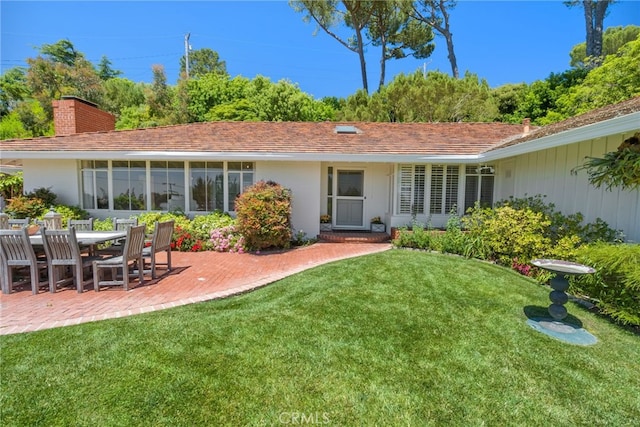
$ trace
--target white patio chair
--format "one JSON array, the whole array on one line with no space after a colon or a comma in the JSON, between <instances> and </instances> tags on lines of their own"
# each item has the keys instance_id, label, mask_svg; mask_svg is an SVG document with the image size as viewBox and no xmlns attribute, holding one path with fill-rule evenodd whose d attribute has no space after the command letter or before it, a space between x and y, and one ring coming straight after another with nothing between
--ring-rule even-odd
<instances>
[{"instance_id":1,"label":"white patio chair","mask_svg":"<svg viewBox=\"0 0 640 427\"><path fill-rule=\"evenodd\" d=\"M145 273L150 273L153 279L157 278L157 274L156 270L159 265L166 266L168 271L171 271L171 242L173 234L175 221L171 219L170 221L158 222L156 221L154 225L154 232L152 238L151 245L143 249L143 268ZM166 252L166 263L159 263L157 259L157 254L161 252ZM146 269L147 260L149 260L150 268Z\"/></svg>"},{"instance_id":2,"label":"white patio chair","mask_svg":"<svg viewBox=\"0 0 640 427\"><path fill-rule=\"evenodd\" d=\"M75 282L78 293L82 293L84 285L84 270L91 268L93 261L100 258L93 256L82 256L80 248L77 241L75 228L71 228L67 230L48 230L46 227L41 230L44 248L47 260L49 283L50 292L54 293L58 285L71 281ZM60 272L64 271L64 267L71 267L72 273L72 278L64 278L60 277Z\"/></svg>"},{"instance_id":3,"label":"white patio chair","mask_svg":"<svg viewBox=\"0 0 640 427\"><path fill-rule=\"evenodd\" d=\"M0 230L0 277L2 292L7 294L12 292L14 285L13 278L14 268L28 269L30 277L31 286L33 294L37 294L40 287L46 285L46 281L41 283L39 273L46 270L46 262L37 258L32 245L30 241L27 228L20 229Z\"/></svg>"},{"instance_id":4,"label":"white patio chair","mask_svg":"<svg viewBox=\"0 0 640 427\"><path fill-rule=\"evenodd\" d=\"M129 289L130 276L135 276L131 270L137 268L137 276L140 284L144 283L143 270L144 263L142 253L145 241L145 234L146 226L144 223L138 226L130 227L127 231L122 255L116 256L109 258L93 261L93 270L94 290L99 291L100 286L123 286L125 291ZM103 280L102 277L105 269L111 270L111 280ZM118 272L121 272L121 279L118 278Z\"/></svg>"}]
</instances>

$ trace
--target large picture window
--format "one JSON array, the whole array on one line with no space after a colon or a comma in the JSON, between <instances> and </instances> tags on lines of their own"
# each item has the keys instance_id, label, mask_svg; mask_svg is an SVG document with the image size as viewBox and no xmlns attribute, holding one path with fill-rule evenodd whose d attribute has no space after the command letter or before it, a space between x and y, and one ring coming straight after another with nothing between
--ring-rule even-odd
<instances>
[{"instance_id":1,"label":"large picture window","mask_svg":"<svg viewBox=\"0 0 640 427\"><path fill-rule=\"evenodd\" d=\"M99 161L87 160L82 162L81 166L82 194L82 203L84 209L109 209L108 173L108 161Z\"/></svg>"},{"instance_id":2,"label":"large picture window","mask_svg":"<svg viewBox=\"0 0 640 427\"><path fill-rule=\"evenodd\" d=\"M80 171L82 182L82 208L87 209L105 209L139 211L143 210L208 212L219 211L233 212L235 208L235 199L255 182L253 162L209 162L155 161L101 161L87 160L81 162Z\"/></svg>"},{"instance_id":3,"label":"large picture window","mask_svg":"<svg viewBox=\"0 0 640 427\"><path fill-rule=\"evenodd\" d=\"M150 168L151 204L151 210L185 210L185 179L184 162L158 161L150 161Z\"/></svg>"},{"instance_id":4,"label":"large picture window","mask_svg":"<svg viewBox=\"0 0 640 427\"><path fill-rule=\"evenodd\" d=\"M217 210L224 211L224 166L223 162L190 162L190 210L195 211L202 211L209 212Z\"/></svg>"},{"instance_id":5,"label":"large picture window","mask_svg":"<svg viewBox=\"0 0 640 427\"><path fill-rule=\"evenodd\" d=\"M112 168L113 194L113 210L129 210L133 211L142 210L146 210L146 166L145 161L112 161Z\"/></svg>"}]
</instances>

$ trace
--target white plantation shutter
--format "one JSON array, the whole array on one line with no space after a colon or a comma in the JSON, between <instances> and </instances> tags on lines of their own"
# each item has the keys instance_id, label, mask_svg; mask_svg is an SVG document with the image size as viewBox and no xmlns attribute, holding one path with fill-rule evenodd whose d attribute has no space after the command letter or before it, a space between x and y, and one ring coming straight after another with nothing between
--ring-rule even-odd
<instances>
[{"instance_id":1,"label":"white plantation shutter","mask_svg":"<svg viewBox=\"0 0 640 427\"><path fill-rule=\"evenodd\" d=\"M416 214L424 214L425 194L425 180L426 178L425 173L426 167L423 165L416 165L415 168L413 196L413 209Z\"/></svg>"},{"instance_id":2,"label":"white plantation shutter","mask_svg":"<svg viewBox=\"0 0 640 427\"><path fill-rule=\"evenodd\" d=\"M445 209L443 214L448 214L453 207L457 205L458 198L459 176L459 166L447 166L446 190Z\"/></svg>"},{"instance_id":3,"label":"white plantation shutter","mask_svg":"<svg viewBox=\"0 0 640 427\"><path fill-rule=\"evenodd\" d=\"M438 214L442 212L443 189L444 177L444 166L438 165L434 165L431 169L431 185L430 208L429 212L433 214Z\"/></svg>"},{"instance_id":4,"label":"white plantation shutter","mask_svg":"<svg viewBox=\"0 0 640 427\"><path fill-rule=\"evenodd\" d=\"M412 177L412 165L400 165L399 174L399 214L407 214L411 213Z\"/></svg>"}]
</instances>

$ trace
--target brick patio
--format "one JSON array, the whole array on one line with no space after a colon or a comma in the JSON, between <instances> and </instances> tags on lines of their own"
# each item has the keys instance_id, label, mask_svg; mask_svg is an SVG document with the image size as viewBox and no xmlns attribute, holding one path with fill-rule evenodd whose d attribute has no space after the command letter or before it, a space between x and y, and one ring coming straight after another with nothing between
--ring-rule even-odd
<instances>
[{"instance_id":1,"label":"brick patio","mask_svg":"<svg viewBox=\"0 0 640 427\"><path fill-rule=\"evenodd\" d=\"M329 262L387 250L392 246L387 243L317 243L313 245L280 252L266 252L259 254L235 254L211 252L188 253L182 252L172 252L173 271L169 274L162 274L155 280L148 280L141 286L135 284L133 289L125 293L121 287L94 291L90 282L85 282L85 292L80 294L72 287L64 288L51 295L44 287L37 296L32 294L29 286L18 288L10 295L0 294L0 335L34 331L149 312L228 296L248 291L272 283L289 275Z\"/></svg>"}]
</instances>

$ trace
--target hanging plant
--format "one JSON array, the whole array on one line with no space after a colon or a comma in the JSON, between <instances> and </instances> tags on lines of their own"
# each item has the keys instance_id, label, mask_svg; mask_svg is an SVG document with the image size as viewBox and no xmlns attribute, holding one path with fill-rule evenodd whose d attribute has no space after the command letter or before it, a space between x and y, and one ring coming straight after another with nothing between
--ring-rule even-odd
<instances>
[{"instance_id":1,"label":"hanging plant","mask_svg":"<svg viewBox=\"0 0 640 427\"><path fill-rule=\"evenodd\" d=\"M601 158L587 157L588 160L582 165L575 168L571 171L574 174L583 169L587 171L589 182L597 188L599 188L604 185L609 191L614 187L620 187L623 189L634 189L640 187L640 132L637 132L631 137L623 141L616 151L607 153Z\"/></svg>"}]
</instances>

